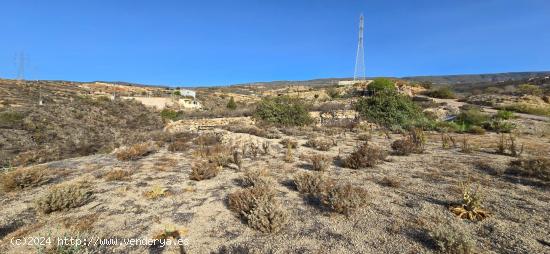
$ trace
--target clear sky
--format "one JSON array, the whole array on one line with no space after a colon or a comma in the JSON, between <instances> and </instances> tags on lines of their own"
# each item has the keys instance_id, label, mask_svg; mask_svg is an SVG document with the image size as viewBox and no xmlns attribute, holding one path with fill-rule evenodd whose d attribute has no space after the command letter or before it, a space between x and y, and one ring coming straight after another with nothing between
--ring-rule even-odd
<instances>
[{"instance_id":1,"label":"clear sky","mask_svg":"<svg viewBox=\"0 0 550 254\"><path fill-rule=\"evenodd\" d=\"M367 76L401 76L550 70L550 1L546 0L268 0L187 1L149 0L75 0L69 1L45 0L2 0L0 20L0 77L13 78L17 75L16 55L23 50L28 58L24 73L27 79L55 79L84 81L105 80L182 86L187 85L217 85L256 81L291 80L353 76L359 15L364 12L366 22L365 47Z\"/></svg>"}]
</instances>

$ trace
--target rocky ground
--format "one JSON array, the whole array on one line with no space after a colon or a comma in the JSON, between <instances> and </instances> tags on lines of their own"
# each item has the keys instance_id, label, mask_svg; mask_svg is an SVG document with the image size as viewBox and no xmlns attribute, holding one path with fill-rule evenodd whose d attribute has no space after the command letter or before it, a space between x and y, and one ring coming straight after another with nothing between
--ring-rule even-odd
<instances>
[{"instance_id":1,"label":"rocky ground","mask_svg":"<svg viewBox=\"0 0 550 254\"><path fill-rule=\"evenodd\" d=\"M244 158L242 168L230 163L214 178L201 181L190 180L189 174L196 155L196 147L183 152L169 152L166 147L135 161L117 160L116 153L81 157L38 165L47 175L47 182L35 187L0 193L0 253L27 253L42 250L35 245L16 246L11 240L38 237L70 236L85 239L150 239L165 231L178 231L186 246L136 246L124 245L80 247L96 253L389 253L428 253L437 251L436 244L430 235L434 228L445 227L460 230L471 236L476 251L482 253L550 253L550 217L548 211L550 200L548 183L505 173L509 163L514 157L496 154L495 149L499 134L473 135L456 135L457 140L468 139L474 151L470 153L461 152L461 147L443 149L439 133L429 133L425 153L406 156L390 155L384 162L371 168L355 170L342 167L336 160L324 174L342 182L349 182L368 191L368 204L348 216L335 213L300 194L291 181L297 173L311 171L309 163L300 155L314 153L326 155L333 158L351 153L360 141L360 136L368 132L371 137L370 143L389 151L391 142L402 136L393 133L389 139L384 133L376 131L309 130L289 136L281 133L279 139L268 139L244 133L235 133L220 129L198 131L200 135L209 132L221 133L224 144L231 146L253 143L270 145L269 153L253 158ZM227 195L241 188L239 180L247 169L267 169L277 198L288 215L288 223L277 234L262 233L246 225L227 205ZM34 201L56 184L75 183L91 190L90 200L83 205L64 211L56 211L46 214L39 211ZM461 200L460 183L465 181L480 185L483 197L483 207L491 213L488 218L479 222L471 222L457 217L449 211L449 206ZM525 145L524 157L536 154L550 156L550 136L544 133L526 132L517 141ZM318 151L305 146L309 136L300 134L313 134L335 140L337 145L326 151ZM294 162L284 162L287 151L279 142L288 137L299 142L293 153ZM109 173L117 170L128 172L125 177L116 180L108 179ZM548 129L548 123L523 120L525 126L541 126ZM159 190L160 195L148 195L154 190Z\"/></svg>"}]
</instances>

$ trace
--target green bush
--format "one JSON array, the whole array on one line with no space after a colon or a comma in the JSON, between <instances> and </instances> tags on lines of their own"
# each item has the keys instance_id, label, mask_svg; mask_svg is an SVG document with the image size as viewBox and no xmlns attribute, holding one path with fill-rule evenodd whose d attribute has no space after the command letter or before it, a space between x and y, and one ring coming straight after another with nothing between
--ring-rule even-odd
<instances>
[{"instance_id":1,"label":"green bush","mask_svg":"<svg viewBox=\"0 0 550 254\"><path fill-rule=\"evenodd\" d=\"M472 125L476 125L480 126L484 124L485 122L489 120L489 116L478 109L473 108L465 111L462 111L457 117L456 121L460 124L464 124L468 126Z\"/></svg>"},{"instance_id":2,"label":"green bush","mask_svg":"<svg viewBox=\"0 0 550 254\"><path fill-rule=\"evenodd\" d=\"M512 123L505 121L501 120L501 118L494 118L484 124L483 127L488 130L497 132L498 133L509 133L514 129L516 128L516 125Z\"/></svg>"},{"instance_id":3,"label":"green bush","mask_svg":"<svg viewBox=\"0 0 550 254\"><path fill-rule=\"evenodd\" d=\"M237 106L236 102L235 102L233 97L230 97L230 99L227 104L226 107L229 109L233 110L237 108Z\"/></svg>"},{"instance_id":4,"label":"green bush","mask_svg":"<svg viewBox=\"0 0 550 254\"><path fill-rule=\"evenodd\" d=\"M519 85L517 90L520 94L529 95L539 96L543 94L543 90L539 87L534 85L528 84L521 84L523 85Z\"/></svg>"},{"instance_id":5,"label":"green bush","mask_svg":"<svg viewBox=\"0 0 550 254\"><path fill-rule=\"evenodd\" d=\"M434 98L448 99L452 99L456 98L456 97L453 91L448 87L440 87L442 88L432 89L425 92L424 91L424 95Z\"/></svg>"},{"instance_id":6,"label":"green bush","mask_svg":"<svg viewBox=\"0 0 550 254\"><path fill-rule=\"evenodd\" d=\"M271 97L262 99L257 106L254 116L256 118L269 123L287 126L302 126L310 124L314 121L310 116L306 105L304 105L303 101L287 96L281 96L277 97Z\"/></svg>"},{"instance_id":7,"label":"green bush","mask_svg":"<svg viewBox=\"0 0 550 254\"><path fill-rule=\"evenodd\" d=\"M498 119L507 120L514 118L514 113L512 111L502 110L498 110L494 117L494 118Z\"/></svg>"},{"instance_id":8,"label":"green bush","mask_svg":"<svg viewBox=\"0 0 550 254\"><path fill-rule=\"evenodd\" d=\"M536 106L524 103L517 103L509 105L502 107L507 110L516 112L537 115L546 116L550 116L550 109L549 107L541 106Z\"/></svg>"},{"instance_id":9,"label":"green bush","mask_svg":"<svg viewBox=\"0 0 550 254\"><path fill-rule=\"evenodd\" d=\"M18 112L11 111L7 111L5 112L1 112L0 115L0 128L1 126L8 127L13 127L20 124L25 116L22 113Z\"/></svg>"},{"instance_id":10,"label":"green bush","mask_svg":"<svg viewBox=\"0 0 550 254\"><path fill-rule=\"evenodd\" d=\"M431 124L430 122L423 113L420 107L417 106L409 97L390 90L384 90L371 97L359 99L355 105L355 109L364 117L368 120L393 130L408 129L411 127L425 127Z\"/></svg>"},{"instance_id":11,"label":"green bush","mask_svg":"<svg viewBox=\"0 0 550 254\"><path fill-rule=\"evenodd\" d=\"M172 120L172 121L177 119L179 115L177 111L169 109L163 109L160 114L163 119L165 119Z\"/></svg>"},{"instance_id":12,"label":"green bush","mask_svg":"<svg viewBox=\"0 0 550 254\"><path fill-rule=\"evenodd\" d=\"M372 93L377 92L385 91L387 90L392 91L396 91L396 88L394 82L388 79L382 78L378 78L368 85L367 90Z\"/></svg>"}]
</instances>

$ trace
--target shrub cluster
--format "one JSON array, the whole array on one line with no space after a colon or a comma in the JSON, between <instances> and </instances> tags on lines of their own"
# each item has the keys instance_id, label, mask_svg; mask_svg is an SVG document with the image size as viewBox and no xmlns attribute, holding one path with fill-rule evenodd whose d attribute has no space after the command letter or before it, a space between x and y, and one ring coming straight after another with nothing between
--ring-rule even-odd
<instances>
[{"instance_id":1,"label":"shrub cluster","mask_svg":"<svg viewBox=\"0 0 550 254\"><path fill-rule=\"evenodd\" d=\"M300 193L304 194L309 198L313 198L317 200L322 204L326 206L335 212L349 215L357 209L365 205L367 201L367 192L365 189L348 184L336 184L333 179L323 177L320 173L302 173L294 176L294 183Z\"/></svg>"},{"instance_id":2,"label":"shrub cluster","mask_svg":"<svg viewBox=\"0 0 550 254\"><path fill-rule=\"evenodd\" d=\"M515 160L510 163L511 167L509 170L510 173L512 173L524 176L536 178L545 181L550 181L550 159L545 157L536 157L532 158L527 158Z\"/></svg>"},{"instance_id":3,"label":"shrub cluster","mask_svg":"<svg viewBox=\"0 0 550 254\"><path fill-rule=\"evenodd\" d=\"M408 129L412 127L419 127L428 126L431 124L422 111L408 96L400 94L398 92L390 90L385 90L381 92L378 92L374 95L367 98L360 98L355 105L355 109L364 117L368 120L390 129L395 130L399 130Z\"/></svg>"},{"instance_id":4,"label":"shrub cluster","mask_svg":"<svg viewBox=\"0 0 550 254\"><path fill-rule=\"evenodd\" d=\"M0 175L0 184L1 188L4 192L8 192L33 187L39 186L47 182L49 179L47 175L47 169L43 167L34 166L34 167L25 168L21 168L14 170L6 172Z\"/></svg>"},{"instance_id":5,"label":"shrub cluster","mask_svg":"<svg viewBox=\"0 0 550 254\"><path fill-rule=\"evenodd\" d=\"M357 169L365 167L372 167L375 165L380 163L385 160L387 156L387 152L379 148L374 146L370 146L367 142L358 146L354 152L353 152L347 157L343 160L343 165L348 168Z\"/></svg>"},{"instance_id":6,"label":"shrub cluster","mask_svg":"<svg viewBox=\"0 0 550 254\"><path fill-rule=\"evenodd\" d=\"M190 179L192 180L199 181L213 178L214 177L221 171L221 166L217 163L204 160L205 161L201 161L193 163L192 168L191 166Z\"/></svg>"},{"instance_id":7,"label":"shrub cluster","mask_svg":"<svg viewBox=\"0 0 550 254\"><path fill-rule=\"evenodd\" d=\"M137 160L157 151L158 147L154 144L151 142L146 142L142 143L138 143L128 147L124 147L117 150L115 154L118 160L124 161L133 160Z\"/></svg>"},{"instance_id":8,"label":"shrub cluster","mask_svg":"<svg viewBox=\"0 0 550 254\"><path fill-rule=\"evenodd\" d=\"M287 126L302 126L311 124L313 121L309 114L307 107L304 104L302 100L285 96L280 96L278 97L263 98L257 106L254 116L258 119L269 123Z\"/></svg>"},{"instance_id":9,"label":"shrub cluster","mask_svg":"<svg viewBox=\"0 0 550 254\"><path fill-rule=\"evenodd\" d=\"M448 87L443 87L439 88L433 89L428 90L423 93L425 95L433 98L448 99L452 99L456 98L456 96L452 90Z\"/></svg>"},{"instance_id":10,"label":"shrub cluster","mask_svg":"<svg viewBox=\"0 0 550 254\"><path fill-rule=\"evenodd\" d=\"M315 137L308 139L308 140L305 144L305 146L313 148L317 150L323 151L327 151L332 147L336 145L334 140L330 140L326 138L316 137Z\"/></svg>"},{"instance_id":11,"label":"shrub cluster","mask_svg":"<svg viewBox=\"0 0 550 254\"><path fill-rule=\"evenodd\" d=\"M237 213L251 227L265 233L275 233L281 230L285 226L288 221L288 214L281 206L275 197L273 191L266 186L254 186L254 187L238 190L228 195L228 205L229 209Z\"/></svg>"},{"instance_id":12,"label":"shrub cluster","mask_svg":"<svg viewBox=\"0 0 550 254\"><path fill-rule=\"evenodd\" d=\"M69 184L61 184L51 187L46 194L39 198L35 200L35 204L38 210L44 213L50 213L56 211L67 210L73 208L79 207L89 202L92 196L92 192L86 187L81 184L77 183L73 183Z\"/></svg>"}]
</instances>

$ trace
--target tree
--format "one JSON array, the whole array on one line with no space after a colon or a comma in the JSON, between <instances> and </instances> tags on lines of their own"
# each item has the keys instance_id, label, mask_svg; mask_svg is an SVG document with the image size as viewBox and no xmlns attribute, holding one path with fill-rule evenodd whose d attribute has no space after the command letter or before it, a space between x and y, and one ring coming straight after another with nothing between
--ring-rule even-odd
<instances>
[{"instance_id":1,"label":"tree","mask_svg":"<svg viewBox=\"0 0 550 254\"><path fill-rule=\"evenodd\" d=\"M237 108L237 106L236 102L235 102L233 97L230 97L230 99L226 106L229 109L233 110Z\"/></svg>"},{"instance_id":2,"label":"tree","mask_svg":"<svg viewBox=\"0 0 550 254\"><path fill-rule=\"evenodd\" d=\"M266 122L286 126L301 126L310 124L314 121L310 116L307 108L303 101L298 99L292 98L288 96L275 97L263 98L258 105L255 112L255 118L262 120Z\"/></svg>"}]
</instances>

